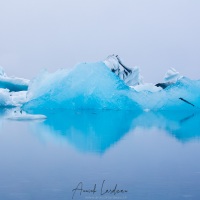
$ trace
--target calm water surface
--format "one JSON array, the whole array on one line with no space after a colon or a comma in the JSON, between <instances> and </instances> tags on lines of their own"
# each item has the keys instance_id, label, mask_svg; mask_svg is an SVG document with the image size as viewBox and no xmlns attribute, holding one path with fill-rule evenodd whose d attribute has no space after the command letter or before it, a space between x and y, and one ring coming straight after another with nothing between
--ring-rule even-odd
<instances>
[{"instance_id":1,"label":"calm water surface","mask_svg":"<svg viewBox=\"0 0 200 200\"><path fill-rule=\"evenodd\" d=\"M139 113L116 111L83 111L71 112L73 111L47 113L48 118L44 121L14 121L6 119L6 111L2 109L0 121L0 200L54 200L87 199L103 199L158 200L180 200L185 199L200 200L200 113L179 112L167 113ZM124 191L117 194L106 192L106 190L114 190L117 183L117 189ZM81 185L83 190L87 190L88 192L73 189L77 188L81 189ZM96 185L95 192L91 193Z\"/></svg>"}]
</instances>

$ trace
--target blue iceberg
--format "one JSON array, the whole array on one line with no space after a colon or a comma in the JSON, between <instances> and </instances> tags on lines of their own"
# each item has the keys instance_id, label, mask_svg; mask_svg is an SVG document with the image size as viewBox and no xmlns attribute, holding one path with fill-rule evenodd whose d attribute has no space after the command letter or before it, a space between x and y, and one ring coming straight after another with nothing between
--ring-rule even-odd
<instances>
[{"instance_id":1,"label":"blue iceberg","mask_svg":"<svg viewBox=\"0 0 200 200\"><path fill-rule=\"evenodd\" d=\"M0 107L17 106L21 106L24 111L31 113L45 113L45 110L65 109L72 110L132 110L136 111L146 110L157 111L168 110L172 111L189 110L200 110L200 81L194 80L181 76L175 69L171 68L165 75L164 83L152 84L154 83L143 83L139 72L139 68L128 68L124 65L125 68L119 67L116 59L113 61L109 56L109 60L103 62L89 63L80 63L72 69L61 69L52 74L44 71L38 76L30 82L24 79L13 77L8 77L0 67L0 88L2 88L0 94ZM127 69L129 74L124 80L125 69ZM129 85L126 83L131 83L134 85ZM117 69L120 69L119 74Z\"/></svg>"},{"instance_id":2,"label":"blue iceberg","mask_svg":"<svg viewBox=\"0 0 200 200\"><path fill-rule=\"evenodd\" d=\"M132 99L133 93L137 93L130 88L117 76L109 70L107 66L102 62L98 62L96 63L83 63L79 64L71 70L63 69L51 74L44 72L40 75L31 83L28 91L28 95L29 101L23 105L23 109L27 111L35 111L42 110L43 113L44 110L59 109L86 110L94 109L125 110L141 110L141 106Z\"/></svg>"},{"instance_id":3,"label":"blue iceberg","mask_svg":"<svg viewBox=\"0 0 200 200\"><path fill-rule=\"evenodd\" d=\"M7 76L2 67L0 67L0 88L7 89L12 92L26 91L28 90L29 80L21 78L15 77L11 77Z\"/></svg>"},{"instance_id":4,"label":"blue iceberg","mask_svg":"<svg viewBox=\"0 0 200 200\"><path fill-rule=\"evenodd\" d=\"M200 81L192 80L189 79L185 77L184 77L179 80L176 83L172 84L165 89L157 92L142 91L138 94L140 95L135 96L136 101L145 109L154 110L154 111L163 110L177 111L178 110L199 110L200 108Z\"/></svg>"},{"instance_id":5,"label":"blue iceberg","mask_svg":"<svg viewBox=\"0 0 200 200\"><path fill-rule=\"evenodd\" d=\"M30 81L22 78L12 77L8 77L4 71L2 67L0 67L0 107L3 108L15 107L20 106L25 102L26 102L26 95L28 87L29 82Z\"/></svg>"}]
</instances>

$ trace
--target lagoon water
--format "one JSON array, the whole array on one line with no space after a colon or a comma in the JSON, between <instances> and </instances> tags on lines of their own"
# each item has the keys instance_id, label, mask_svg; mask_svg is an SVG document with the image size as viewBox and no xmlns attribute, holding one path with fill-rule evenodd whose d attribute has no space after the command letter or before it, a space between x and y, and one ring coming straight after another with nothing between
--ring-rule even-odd
<instances>
[{"instance_id":1,"label":"lagoon water","mask_svg":"<svg viewBox=\"0 0 200 200\"><path fill-rule=\"evenodd\" d=\"M46 114L48 119L41 121L14 121L6 119L6 110L2 110L0 121L0 200L69 200L73 198L78 200L85 199L109 199L152 200L178 200L187 199L196 200L200 199L200 113L178 112L180 113L172 112L141 112L141 113L117 111L59 111ZM116 184L121 193L107 192L115 189ZM88 192L77 190L71 191L82 186L82 190L87 190ZM95 192L92 191L96 185Z\"/></svg>"}]
</instances>

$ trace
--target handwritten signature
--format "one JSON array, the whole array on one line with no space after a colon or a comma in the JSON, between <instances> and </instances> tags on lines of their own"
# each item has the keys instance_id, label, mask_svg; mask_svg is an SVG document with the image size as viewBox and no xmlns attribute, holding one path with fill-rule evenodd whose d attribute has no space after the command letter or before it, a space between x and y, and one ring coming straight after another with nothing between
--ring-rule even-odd
<instances>
[{"instance_id":1,"label":"handwritten signature","mask_svg":"<svg viewBox=\"0 0 200 200\"><path fill-rule=\"evenodd\" d=\"M83 182L79 182L77 186L72 191L73 193L72 198L73 200L76 194L82 195L83 193L87 194L85 193L91 194L93 195L98 193L102 196L107 194L108 195L112 195L123 194L128 193L128 190L122 189L118 189L118 184L117 184L112 188L111 189L105 188L105 182L107 181L103 180L103 182L102 182L100 190L98 190L97 185L98 184L94 184L94 186L93 187L89 189L85 189L84 186Z\"/></svg>"}]
</instances>

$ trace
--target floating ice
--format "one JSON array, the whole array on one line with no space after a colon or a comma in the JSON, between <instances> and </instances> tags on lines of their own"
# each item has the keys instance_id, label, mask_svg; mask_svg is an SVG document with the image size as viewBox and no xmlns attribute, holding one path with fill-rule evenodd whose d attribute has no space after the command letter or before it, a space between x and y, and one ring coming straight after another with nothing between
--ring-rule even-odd
<instances>
[{"instance_id":1,"label":"floating ice","mask_svg":"<svg viewBox=\"0 0 200 200\"><path fill-rule=\"evenodd\" d=\"M8 89L8 90L16 92L21 91L26 91L28 89L29 81L29 80L21 78L13 77L8 77L4 71L2 67L0 67L0 88Z\"/></svg>"},{"instance_id":2,"label":"floating ice","mask_svg":"<svg viewBox=\"0 0 200 200\"><path fill-rule=\"evenodd\" d=\"M23 109L28 110L60 109L96 109L127 110L141 110L140 106L132 98L132 94L137 92L130 91L132 90L117 76L109 70L107 66L102 62L98 62L96 63L82 63L78 65L70 71L65 69L56 72L52 74L45 72L31 82L28 93L28 97L30 100L24 104Z\"/></svg>"},{"instance_id":3,"label":"floating ice","mask_svg":"<svg viewBox=\"0 0 200 200\"><path fill-rule=\"evenodd\" d=\"M27 88L29 84L28 91L11 92L7 89L0 89L0 107L10 107L23 105L22 108L28 112L39 113L45 113L44 110L66 109L77 110L95 110L99 109L120 110L149 110L153 111L164 110L200 110L200 81L191 80L182 76L173 68L168 71L165 77L166 82L160 84L167 84L166 88L157 87L153 84L149 83L145 83L141 84L139 69L135 67L135 72L132 67L131 81L137 81L130 87L126 84L129 77L128 75L124 82L118 74L114 73L110 70L111 68L118 69L118 65L123 65L120 60L111 57L104 62L90 63L81 63L71 70L65 69L59 70L54 73L49 73L44 71L37 77L28 84L29 81L21 81L25 83ZM0 68L0 81L8 78L4 71ZM16 80L23 80L25 79L13 78L15 87L19 88Z\"/></svg>"},{"instance_id":4,"label":"floating ice","mask_svg":"<svg viewBox=\"0 0 200 200\"><path fill-rule=\"evenodd\" d=\"M158 110L199 110L200 108L200 81L191 80L185 77L176 82L176 83L169 86L164 90L160 90L160 91L154 93L146 91L139 92L138 95L135 95L134 98L144 109L148 109L157 111Z\"/></svg>"},{"instance_id":5,"label":"floating ice","mask_svg":"<svg viewBox=\"0 0 200 200\"><path fill-rule=\"evenodd\" d=\"M41 115L37 114L39 115L28 114L25 112L21 110L15 110L11 113L9 113L11 114L7 116L7 119L12 120L22 121L29 120L43 120L47 118L45 115Z\"/></svg>"},{"instance_id":6,"label":"floating ice","mask_svg":"<svg viewBox=\"0 0 200 200\"><path fill-rule=\"evenodd\" d=\"M0 105L1 109L3 107L13 107L13 102L11 97L10 94L9 90L5 89L1 89L0 87Z\"/></svg>"},{"instance_id":7,"label":"floating ice","mask_svg":"<svg viewBox=\"0 0 200 200\"><path fill-rule=\"evenodd\" d=\"M35 111L47 109L72 109L76 110L81 109L99 109L122 110L155 110L153 111L162 110L193 110L200 109L200 81L195 81L184 77L176 81L178 82L169 85L164 91L160 87L156 87L152 84L141 84L132 88L127 86L116 74L112 73L106 65L102 62L96 63L84 63L77 65L74 69L70 70L63 69L51 74L44 72L33 81L30 85L28 92L29 101L23 105L23 109L30 111Z\"/></svg>"},{"instance_id":8,"label":"floating ice","mask_svg":"<svg viewBox=\"0 0 200 200\"><path fill-rule=\"evenodd\" d=\"M0 88L0 106L1 108L6 107L13 107L20 106L26 102L27 101L26 97L26 93L25 91L17 92L9 92L9 90L8 89L4 89Z\"/></svg>"},{"instance_id":9,"label":"floating ice","mask_svg":"<svg viewBox=\"0 0 200 200\"><path fill-rule=\"evenodd\" d=\"M27 101L26 94L27 93L26 91L28 88L29 80L24 79L22 78L12 77L8 77L4 71L2 67L0 67L0 107L11 107L20 106Z\"/></svg>"},{"instance_id":10,"label":"floating ice","mask_svg":"<svg viewBox=\"0 0 200 200\"><path fill-rule=\"evenodd\" d=\"M15 77L0 76L0 88L10 89L8 90L12 91L16 91L14 92L21 91L26 91L28 88L29 80L24 79Z\"/></svg>"},{"instance_id":11,"label":"floating ice","mask_svg":"<svg viewBox=\"0 0 200 200\"><path fill-rule=\"evenodd\" d=\"M20 91L18 92L12 92L8 93L10 94L11 102L12 100L12 105L18 107L16 106L20 106L24 104L27 100L27 91Z\"/></svg>"}]
</instances>

